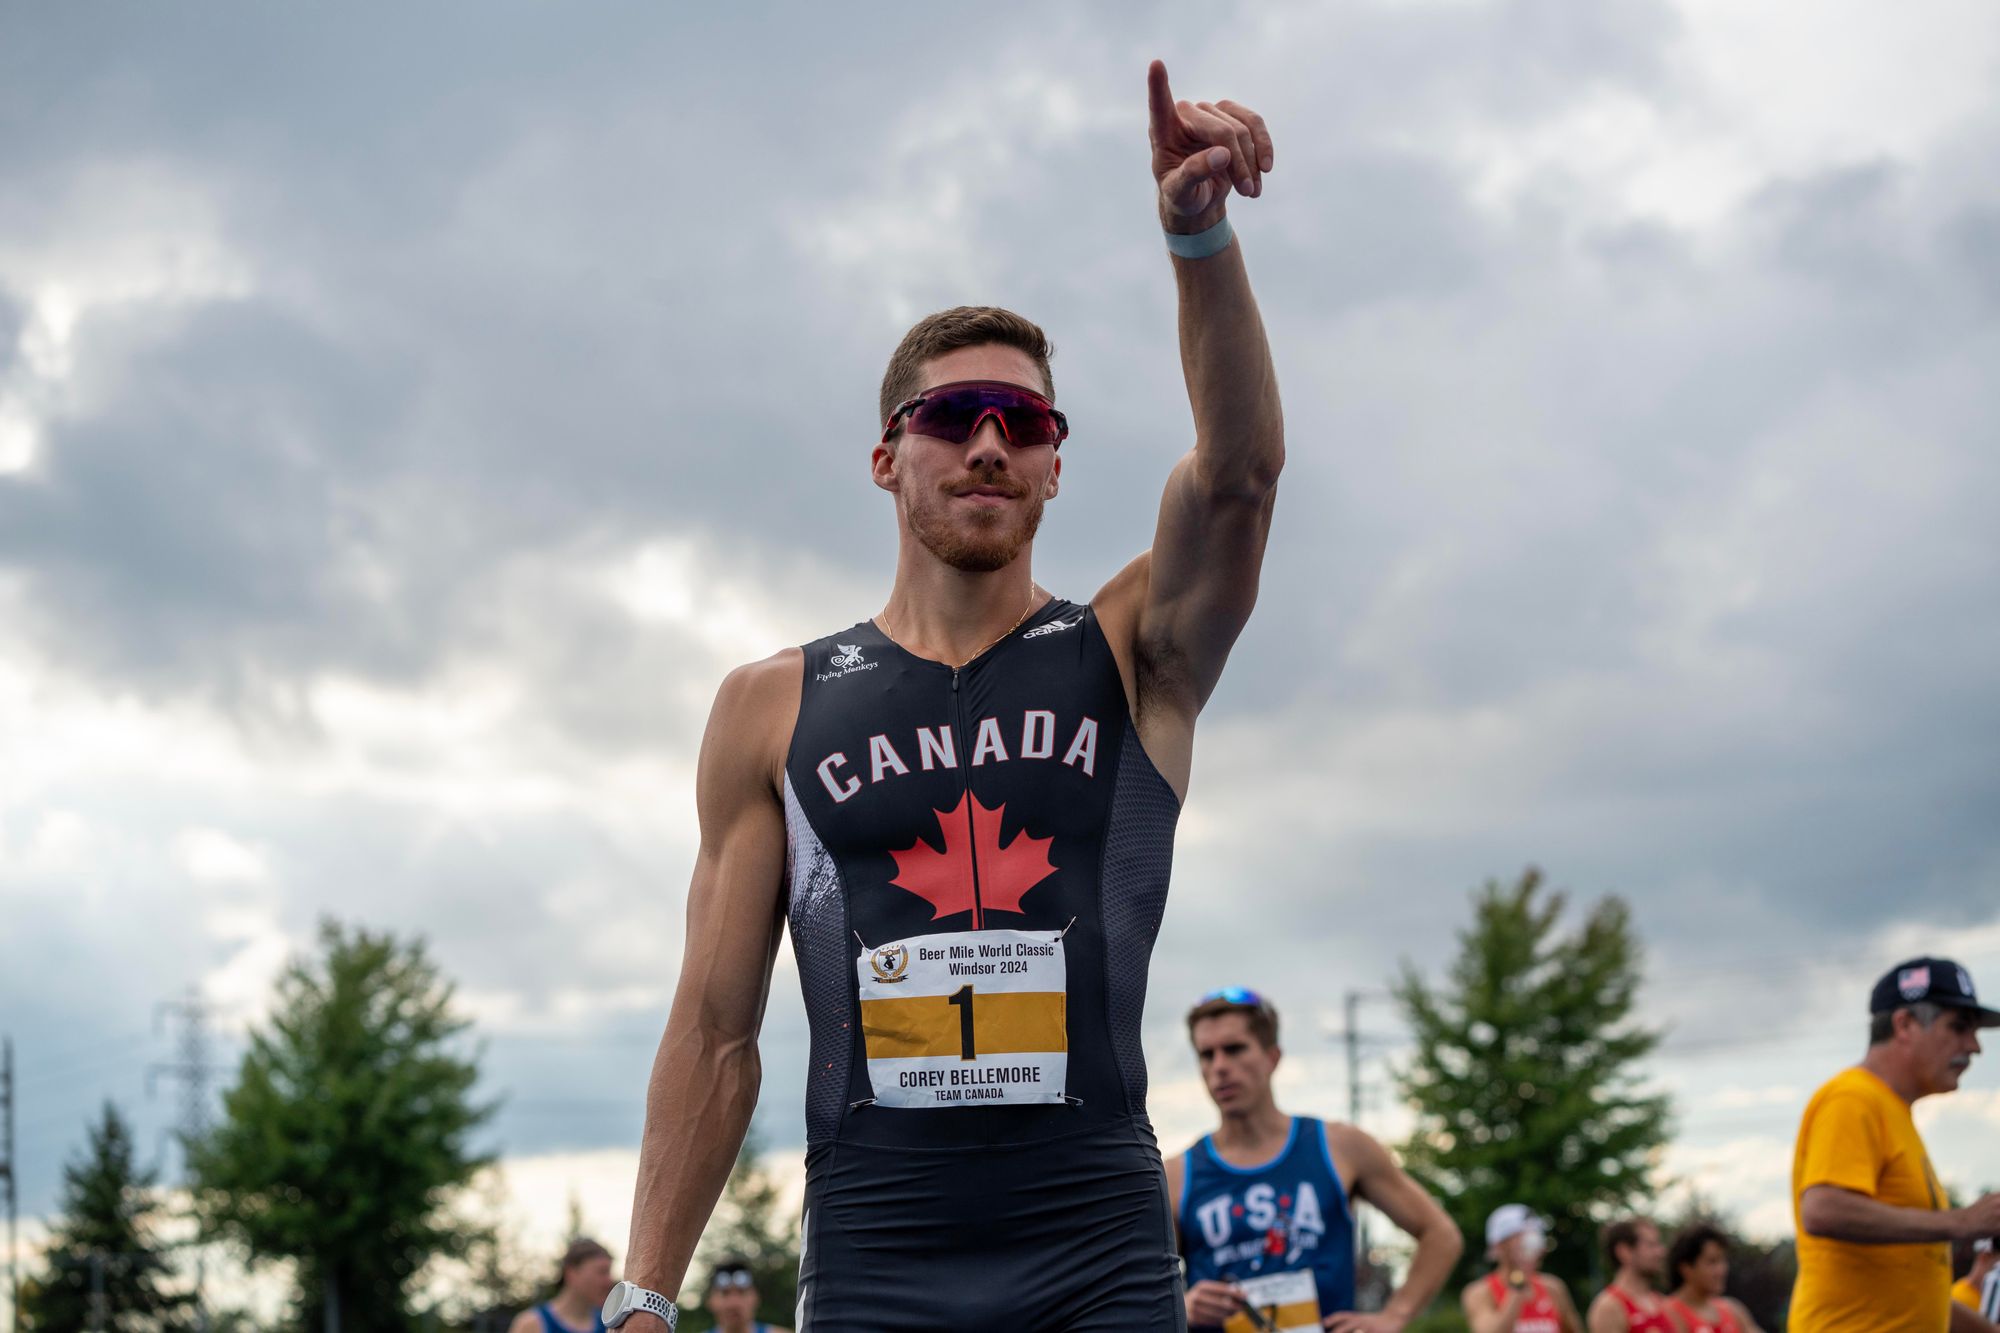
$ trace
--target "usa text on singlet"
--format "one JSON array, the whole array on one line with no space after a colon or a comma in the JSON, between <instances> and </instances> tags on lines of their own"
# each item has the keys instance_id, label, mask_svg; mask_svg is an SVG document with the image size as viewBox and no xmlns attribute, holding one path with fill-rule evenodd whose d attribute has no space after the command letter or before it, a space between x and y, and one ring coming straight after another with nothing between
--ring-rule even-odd
<instances>
[{"instance_id":1,"label":"usa text on singlet","mask_svg":"<svg viewBox=\"0 0 2000 1333\"><path fill-rule=\"evenodd\" d=\"M1165 901L1178 800L1139 746L1112 651L1091 609L1055 598L994 647L959 669L913 656L866 622L805 647L803 698L786 765L789 919L813 1035L806 1115L809 1141L945 1147L1042 1140L1144 1114L1145 1071L1138 1033L1150 954Z\"/></svg>"}]
</instances>

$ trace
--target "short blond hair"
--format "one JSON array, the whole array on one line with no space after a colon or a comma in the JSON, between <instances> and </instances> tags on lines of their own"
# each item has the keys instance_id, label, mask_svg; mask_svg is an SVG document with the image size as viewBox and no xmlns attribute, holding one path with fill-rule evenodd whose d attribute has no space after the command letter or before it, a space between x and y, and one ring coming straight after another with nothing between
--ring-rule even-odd
<instances>
[{"instance_id":1,"label":"short blond hair","mask_svg":"<svg viewBox=\"0 0 2000 1333\"><path fill-rule=\"evenodd\" d=\"M879 418L885 425L897 406L924 390L923 367L930 359L966 346L1001 345L1016 348L1034 360L1048 398L1055 399L1050 364L1055 349L1039 325L1012 311L996 307L959 306L934 313L917 322L904 336L889 361L880 389Z\"/></svg>"}]
</instances>

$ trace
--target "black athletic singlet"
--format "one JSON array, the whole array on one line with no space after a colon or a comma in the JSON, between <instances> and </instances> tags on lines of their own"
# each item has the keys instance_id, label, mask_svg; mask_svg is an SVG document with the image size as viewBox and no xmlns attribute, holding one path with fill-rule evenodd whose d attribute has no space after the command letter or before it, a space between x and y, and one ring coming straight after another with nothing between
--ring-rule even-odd
<instances>
[{"instance_id":1,"label":"black athletic singlet","mask_svg":"<svg viewBox=\"0 0 2000 1333\"><path fill-rule=\"evenodd\" d=\"M867 622L805 647L801 706L786 765L789 921L812 1033L807 1091L808 1180L800 1311L800 1333L853 1329L1174 1329L1184 1324L1169 1206L1145 1106L1146 1077L1140 1033L1149 958L1164 906L1178 800L1139 746L1111 649L1089 608L1054 599L996 645L959 670L909 654Z\"/></svg>"}]
</instances>

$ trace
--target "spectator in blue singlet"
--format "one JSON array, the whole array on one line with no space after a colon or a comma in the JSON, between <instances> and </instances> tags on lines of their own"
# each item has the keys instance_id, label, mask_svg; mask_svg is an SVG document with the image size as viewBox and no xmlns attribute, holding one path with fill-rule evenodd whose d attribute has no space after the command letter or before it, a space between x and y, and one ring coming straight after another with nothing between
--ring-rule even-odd
<instances>
[{"instance_id":1,"label":"spectator in blue singlet","mask_svg":"<svg viewBox=\"0 0 2000 1333\"><path fill-rule=\"evenodd\" d=\"M600 1310L613 1286L610 1252L600 1243L580 1236L570 1242L561 1260L557 1290L550 1299L516 1316L508 1333L606 1333Z\"/></svg>"},{"instance_id":2,"label":"spectator in blue singlet","mask_svg":"<svg viewBox=\"0 0 2000 1333\"><path fill-rule=\"evenodd\" d=\"M760 1299L753 1274L747 1262L737 1257L719 1261L711 1271L708 1282L705 1306L715 1320L715 1333L789 1333L789 1331L758 1321L756 1315Z\"/></svg>"},{"instance_id":3,"label":"spectator in blue singlet","mask_svg":"<svg viewBox=\"0 0 2000 1333\"><path fill-rule=\"evenodd\" d=\"M1349 1333L1397 1333L1431 1303L1460 1254L1463 1240L1451 1219L1372 1137L1354 1126L1286 1115L1276 1107L1270 1080L1281 1059L1277 1013L1267 1000L1244 988L1209 993L1188 1014L1187 1023L1207 1091L1221 1114L1220 1126L1166 1166L1187 1273L1186 1307L1190 1329L1326 1329ZM1405 1282L1378 1313L1355 1313L1355 1265L1352 1201L1366 1200L1417 1241Z\"/></svg>"}]
</instances>

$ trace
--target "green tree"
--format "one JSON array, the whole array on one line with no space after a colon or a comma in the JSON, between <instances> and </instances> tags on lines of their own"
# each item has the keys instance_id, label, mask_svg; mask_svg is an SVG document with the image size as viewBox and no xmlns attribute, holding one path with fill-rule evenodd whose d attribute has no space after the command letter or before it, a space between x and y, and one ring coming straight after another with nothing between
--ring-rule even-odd
<instances>
[{"instance_id":1,"label":"green tree","mask_svg":"<svg viewBox=\"0 0 2000 1333\"><path fill-rule=\"evenodd\" d=\"M747 1133L718 1206L699 1248L702 1285L683 1288L690 1296L680 1327L687 1333L702 1333L714 1325L701 1301L709 1270L722 1259L737 1258L749 1263L758 1288L760 1321L789 1327L796 1311L799 1255L799 1219L782 1202L780 1185L761 1164L763 1140L754 1127Z\"/></svg>"},{"instance_id":2,"label":"green tree","mask_svg":"<svg viewBox=\"0 0 2000 1333\"><path fill-rule=\"evenodd\" d=\"M490 1159L474 1153L468 1141L493 1110L470 1099L477 1067L456 1041L470 1025L451 1012L452 992L420 944L326 922L320 930L321 957L294 960L280 979L269 1025L253 1033L235 1085L225 1094L223 1124L189 1151L198 1211L207 1235L241 1244L252 1260L295 1259L299 1285L295 1314L303 1328L398 1333L415 1325L408 1303L411 1276L434 1257L463 1258L480 1233L448 1205Z\"/></svg>"},{"instance_id":3,"label":"green tree","mask_svg":"<svg viewBox=\"0 0 2000 1333\"><path fill-rule=\"evenodd\" d=\"M154 1236L154 1218L161 1210L154 1174L135 1165L131 1128L108 1101L100 1121L89 1127L85 1152L64 1167L59 1218L51 1229L43 1273L22 1287L22 1326L38 1333L80 1333L88 1329L141 1333L180 1329L188 1326L193 1296L175 1289L171 1264Z\"/></svg>"},{"instance_id":4,"label":"green tree","mask_svg":"<svg viewBox=\"0 0 2000 1333\"><path fill-rule=\"evenodd\" d=\"M1643 1198L1669 1131L1668 1099L1642 1093L1639 1061L1657 1045L1659 1034L1631 1022L1640 978L1640 951L1625 903L1611 895L1592 905L1575 931L1558 933L1567 895L1544 891L1540 871L1531 868L1510 888L1490 880L1474 898L1474 921L1463 931L1445 983L1433 989L1406 962L1395 991L1415 1039L1416 1054L1400 1075L1401 1089L1416 1113L1416 1128L1403 1150L1406 1166L1435 1192L1470 1238L1460 1277L1467 1279L1482 1266L1480 1238L1488 1212L1504 1202L1521 1202L1551 1221L1553 1246L1547 1269L1577 1283L1595 1268L1598 1225Z\"/></svg>"}]
</instances>

